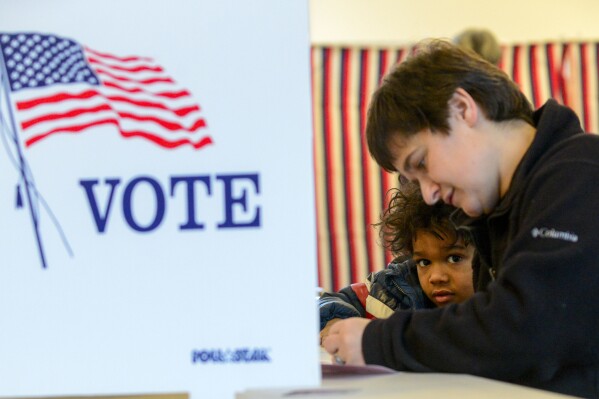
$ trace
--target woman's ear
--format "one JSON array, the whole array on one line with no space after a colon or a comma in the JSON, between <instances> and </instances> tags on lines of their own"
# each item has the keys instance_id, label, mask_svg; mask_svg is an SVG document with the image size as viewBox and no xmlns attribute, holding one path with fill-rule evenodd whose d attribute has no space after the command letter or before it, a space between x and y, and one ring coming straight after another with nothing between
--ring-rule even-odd
<instances>
[{"instance_id":1,"label":"woman's ear","mask_svg":"<svg viewBox=\"0 0 599 399\"><path fill-rule=\"evenodd\" d=\"M473 127L477 122L479 115L479 109L477 104L467 91L462 88L458 87L449 101L449 115L457 118L466 122L468 126Z\"/></svg>"}]
</instances>

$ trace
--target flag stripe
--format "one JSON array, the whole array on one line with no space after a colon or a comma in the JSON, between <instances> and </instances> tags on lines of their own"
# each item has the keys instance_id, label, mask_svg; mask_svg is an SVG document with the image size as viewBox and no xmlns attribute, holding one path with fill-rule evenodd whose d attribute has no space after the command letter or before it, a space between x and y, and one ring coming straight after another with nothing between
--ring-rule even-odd
<instances>
[{"instance_id":1,"label":"flag stripe","mask_svg":"<svg viewBox=\"0 0 599 399\"><path fill-rule=\"evenodd\" d=\"M187 128L176 122L171 122L163 120L153 116L139 116L131 113L125 112L117 112L118 115L125 119L131 119L139 121L150 121L155 123L168 130L173 131L183 131L193 133L199 129L206 126L204 119L198 119L188 128Z\"/></svg>"},{"instance_id":2,"label":"flag stripe","mask_svg":"<svg viewBox=\"0 0 599 399\"><path fill-rule=\"evenodd\" d=\"M105 69L101 68L95 68L95 71L101 76L123 82L127 82L145 85L150 85L160 83L174 83L173 79L166 77L157 77L142 79L135 79L127 77L122 75L118 75Z\"/></svg>"},{"instance_id":3,"label":"flag stripe","mask_svg":"<svg viewBox=\"0 0 599 399\"><path fill-rule=\"evenodd\" d=\"M51 130L45 133L34 136L26 140L26 146L31 146L31 145L48 136L58 132L74 133L78 133L86 129L91 127L96 126L107 124L118 124L115 118L110 118L108 119L103 119L88 123L79 125L71 125L65 126Z\"/></svg>"},{"instance_id":4,"label":"flag stripe","mask_svg":"<svg viewBox=\"0 0 599 399\"><path fill-rule=\"evenodd\" d=\"M520 72L520 47L516 46L513 50L512 57L513 55L512 70L512 79L519 85L521 89L523 89L522 80L522 78Z\"/></svg>"},{"instance_id":5,"label":"flag stripe","mask_svg":"<svg viewBox=\"0 0 599 399\"><path fill-rule=\"evenodd\" d=\"M121 102L135 105L144 108L152 108L169 111L178 116L185 116L193 112L201 110L196 105L177 108L171 108L159 102L146 101L140 100L136 100L129 97L119 96L106 96L106 98L112 102Z\"/></svg>"},{"instance_id":6,"label":"flag stripe","mask_svg":"<svg viewBox=\"0 0 599 399\"><path fill-rule=\"evenodd\" d=\"M351 64L350 65L351 49L341 49L341 76L342 84L340 88L341 112L342 114L341 121L343 157L343 171L351 171L353 168L352 153L355 142L352 138L350 123L350 90ZM358 278L356 246L356 242L354 242L354 235L357 230L357 225L358 221L355 218L355 201L356 197L352 194L353 190L352 181L352 173L343 173L344 183L344 197L346 202L345 215L346 232L348 265L350 273L349 278L351 282Z\"/></svg>"},{"instance_id":7,"label":"flag stripe","mask_svg":"<svg viewBox=\"0 0 599 399\"><path fill-rule=\"evenodd\" d=\"M380 211L386 209L389 197L389 192L395 185L395 179L393 175L379 167L380 172L381 186L381 196ZM390 49L383 50L384 54L381 67L380 72L379 81L382 81L385 75L387 75L397 60L392 58L390 54L397 54L397 51ZM383 257L384 264L390 263L392 256L382 245L379 247Z\"/></svg>"},{"instance_id":8,"label":"flag stripe","mask_svg":"<svg viewBox=\"0 0 599 399\"><path fill-rule=\"evenodd\" d=\"M153 60L152 58L146 57L133 56L123 57L118 56L104 52L100 52L90 48L84 45L84 50L89 53L104 58L122 62L139 61L144 61L152 62Z\"/></svg>"},{"instance_id":9,"label":"flag stripe","mask_svg":"<svg viewBox=\"0 0 599 399\"><path fill-rule=\"evenodd\" d=\"M93 113L101 111L113 110L108 104L103 104L92 107L86 108L73 109L69 111L62 113L44 114L44 115L27 120L25 120L21 123L22 129L26 130L30 127L42 122L58 120L59 119L67 119L71 118L87 113Z\"/></svg>"},{"instance_id":10,"label":"flag stripe","mask_svg":"<svg viewBox=\"0 0 599 399\"><path fill-rule=\"evenodd\" d=\"M536 45L530 45L528 53L529 55L529 62L530 74L532 78L530 79L531 87L531 99L533 104L535 108L540 106L541 99L539 83L537 79L538 77L537 59L536 54Z\"/></svg>"},{"instance_id":11,"label":"flag stripe","mask_svg":"<svg viewBox=\"0 0 599 399\"><path fill-rule=\"evenodd\" d=\"M136 73L137 72L164 72L163 68L156 66L140 65L132 67L129 67L117 65L111 65L106 63L102 61L98 58L88 55L87 58L91 65L98 65L119 71Z\"/></svg>"},{"instance_id":12,"label":"flag stripe","mask_svg":"<svg viewBox=\"0 0 599 399\"><path fill-rule=\"evenodd\" d=\"M43 134L34 136L26 140L26 146L30 146L50 135L60 132L61 133L78 133L91 127L93 127L108 124L114 125L119 128L120 133L126 138L137 137L144 138L162 146L168 148L175 148L184 145L190 145L195 148L198 149L212 143L212 139L210 137L206 136L194 141L189 139L166 140L150 132L138 130L130 131L122 129L119 119L115 118L109 118L107 119L101 119L84 124L66 126L54 129Z\"/></svg>"},{"instance_id":13,"label":"flag stripe","mask_svg":"<svg viewBox=\"0 0 599 399\"><path fill-rule=\"evenodd\" d=\"M329 131L329 138L330 142L329 153L331 154L330 163L330 184L333 194L333 199L331 202L334 218L332 220L334 227L335 236L338 241L336 257L338 267L337 282L338 286L341 281L350 281L351 269L348 254L348 243L346 235L347 230L346 215L347 204L345 199L344 158L342 119L341 89L342 81L341 77L342 63L342 48L336 48L334 52L335 57L331 57L331 69L339 78L330 86L331 107L336 111L329 120L331 128Z\"/></svg>"},{"instance_id":14,"label":"flag stripe","mask_svg":"<svg viewBox=\"0 0 599 399\"><path fill-rule=\"evenodd\" d=\"M376 222L371 218L372 200L370 191L371 181L371 175L369 172L369 166L372 161L370 158L367 146L365 131L367 115L367 107L371 91L370 80L369 78L371 69L370 64L371 57L369 51L365 49L360 49L360 65L359 100L359 129L361 137L362 146L361 151L361 175L363 182L362 191L364 211L364 222L366 231L365 235L367 263L366 267L369 273L375 268L374 252L376 251L376 235L374 229L370 227Z\"/></svg>"},{"instance_id":15,"label":"flag stripe","mask_svg":"<svg viewBox=\"0 0 599 399\"><path fill-rule=\"evenodd\" d=\"M113 82L108 81L104 81L104 86L115 89L129 93L151 93L138 87L132 88L128 88ZM189 91L185 90L180 90L176 91L167 92L169 91L153 93L154 96L163 97L171 99L176 99L190 96Z\"/></svg>"},{"instance_id":16,"label":"flag stripe","mask_svg":"<svg viewBox=\"0 0 599 399\"><path fill-rule=\"evenodd\" d=\"M581 91L582 113L583 128L587 131L589 131L591 123L590 124L589 103L589 99L588 94L589 90L588 83L589 78L588 73L588 48L586 43L579 43L580 59L580 65L581 73L580 71L581 81Z\"/></svg>"},{"instance_id":17,"label":"flag stripe","mask_svg":"<svg viewBox=\"0 0 599 399\"><path fill-rule=\"evenodd\" d=\"M325 153L324 174L326 185L326 213L328 217L328 234L330 242L330 250L331 278L333 287L340 287L341 279L339 276L340 270L337 259L338 242L337 237L334 210L334 206L336 197L333 188L333 171L331 165L331 160L333 159L331 133L333 129L331 120L336 113L331 107L331 91L328 85L337 82L332 79L332 71L331 60L334 49L325 49L323 56L323 69L324 73L323 86L323 106L324 110L323 115L324 153Z\"/></svg>"},{"instance_id":18,"label":"flag stripe","mask_svg":"<svg viewBox=\"0 0 599 399\"><path fill-rule=\"evenodd\" d=\"M366 218L363 191L364 193L364 182L362 178L363 173L362 168L363 142L360 138L364 135L361 129L361 111L359 106L360 96L361 54L361 48L352 48L350 61L351 65L351 73L349 83L348 97L347 101L349 118L348 123L350 129L348 139L352 141L351 150L351 171L350 176L352 184L350 194L353 199L352 203L353 205L352 212L354 216L354 229L351 234L352 242L352 249L354 252L354 270L353 268L354 280L360 281L369 271L367 244L364 239L368 226L366 223Z\"/></svg>"},{"instance_id":19,"label":"flag stripe","mask_svg":"<svg viewBox=\"0 0 599 399\"><path fill-rule=\"evenodd\" d=\"M548 71L550 88L550 96L556 100L561 101L559 74L558 70L556 67L556 50L555 52L557 46L553 43L547 43L545 46L547 64L546 67Z\"/></svg>"},{"instance_id":20,"label":"flag stripe","mask_svg":"<svg viewBox=\"0 0 599 399\"><path fill-rule=\"evenodd\" d=\"M88 99L101 94L95 90L87 90L80 93L61 93L49 96L37 98L32 100L19 101L16 105L17 110L22 111L30 109L44 104L55 103L67 100L79 100Z\"/></svg>"},{"instance_id":21,"label":"flag stripe","mask_svg":"<svg viewBox=\"0 0 599 399\"><path fill-rule=\"evenodd\" d=\"M326 285L327 287L331 286L330 281L330 264L328 261L328 246L324 241L323 234L326 230L323 221L325 220L322 203L324 196L322 186L322 176L319 167L322 163L322 150L321 140L322 135L315 133L320 131L321 111L320 107L312 106L313 146L313 160L312 164L314 176L315 191L314 189L315 207L316 243L317 259L317 276L318 286ZM318 87L319 83L322 79L321 70L321 50L312 46L310 54L310 63L312 72L310 78L311 85L312 103L317 104L321 103L321 91Z\"/></svg>"}]
</instances>

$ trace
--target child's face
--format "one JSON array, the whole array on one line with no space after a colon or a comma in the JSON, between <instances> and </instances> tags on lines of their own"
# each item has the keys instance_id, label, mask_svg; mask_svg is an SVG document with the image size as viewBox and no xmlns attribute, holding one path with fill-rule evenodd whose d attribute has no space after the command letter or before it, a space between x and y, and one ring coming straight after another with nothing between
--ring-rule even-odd
<instances>
[{"instance_id":1,"label":"child's face","mask_svg":"<svg viewBox=\"0 0 599 399\"><path fill-rule=\"evenodd\" d=\"M451 303L461 303L473 295L472 261L474 253L473 245L464 246L463 240L459 240L454 243L449 239L442 240L427 231L418 231L413 244L413 258L417 266L418 277L422 288L427 297L439 307Z\"/></svg>"}]
</instances>

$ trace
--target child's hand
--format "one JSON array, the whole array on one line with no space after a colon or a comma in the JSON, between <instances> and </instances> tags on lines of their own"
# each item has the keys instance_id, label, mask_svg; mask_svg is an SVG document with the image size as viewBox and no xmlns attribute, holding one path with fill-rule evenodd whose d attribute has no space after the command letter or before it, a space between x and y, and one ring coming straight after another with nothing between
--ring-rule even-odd
<instances>
[{"instance_id":1,"label":"child's hand","mask_svg":"<svg viewBox=\"0 0 599 399\"><path fill-rule=\"evenodd\" d=\"M334 318L327 322L327 323L324 328L320 331L320 344L322 347L322 343L325 338L329 335L329 333L331 326L342 319L336 318Z\"/></svg>"}]
</instances>

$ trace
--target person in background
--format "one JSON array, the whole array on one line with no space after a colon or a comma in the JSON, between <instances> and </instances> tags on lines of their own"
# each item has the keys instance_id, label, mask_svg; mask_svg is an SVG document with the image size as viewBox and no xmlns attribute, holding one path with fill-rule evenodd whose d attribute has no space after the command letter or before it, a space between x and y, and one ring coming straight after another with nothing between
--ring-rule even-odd
<instances>
[{"instance_id":1,"label":"person in background","mask_svg":"<svg viewBox=\"0 0 599 399\"><path fill-rule=\"evenodd\" d=\"M417 186L408 183L395 190L388 206L379 225L381 236L387 247L397 258L383 270L369 275L366 283L356 283L344 288L336 293L325 293L319 298L321 341L328 333L331 326L341 319L352 317L387 318L397 309L422 309L462 302L473 294L473 261L475 251L468 232L456 230L449 218L456 208L441 203L431 206L425 203Z\"/></svg>"},{"instance_id":2,"label":"person in background","mask_svg":"<svg viewBox=\"0 0 599 399\"><path fill-rule=\"evenodd\" d=\"M501 48L494 34L487 29L479 29L471 28L463 31L454 38L453 42L458 46L464 49L472 50L484 59L495 65L499 65L502 53Z\"/></svg>"},{"instance_id":3,"label":"person in background","mask_svg":"<svg viewBox=\"0 0 599 399\"><path fill-rule=\"evenodd\" d=\"M593 300L599 286L599 155L599 135L584 133L574 111L551 100L535 111L514 82L496 66L446 41L434 40L420 46L418 51L388 74L373 96L369 108L366 132L369 151L379 165L419 184L424 200L430 205L441 202L461 208L452 218L458 227L471 230L480 265L476 294L462 303L435 309L394 312L388 319L351 318L334 323L323 343L324 348L349 364L377 363L400 371L466 373L582 397L599 398L599 303Z\"/></svg>"}]
</instances>

